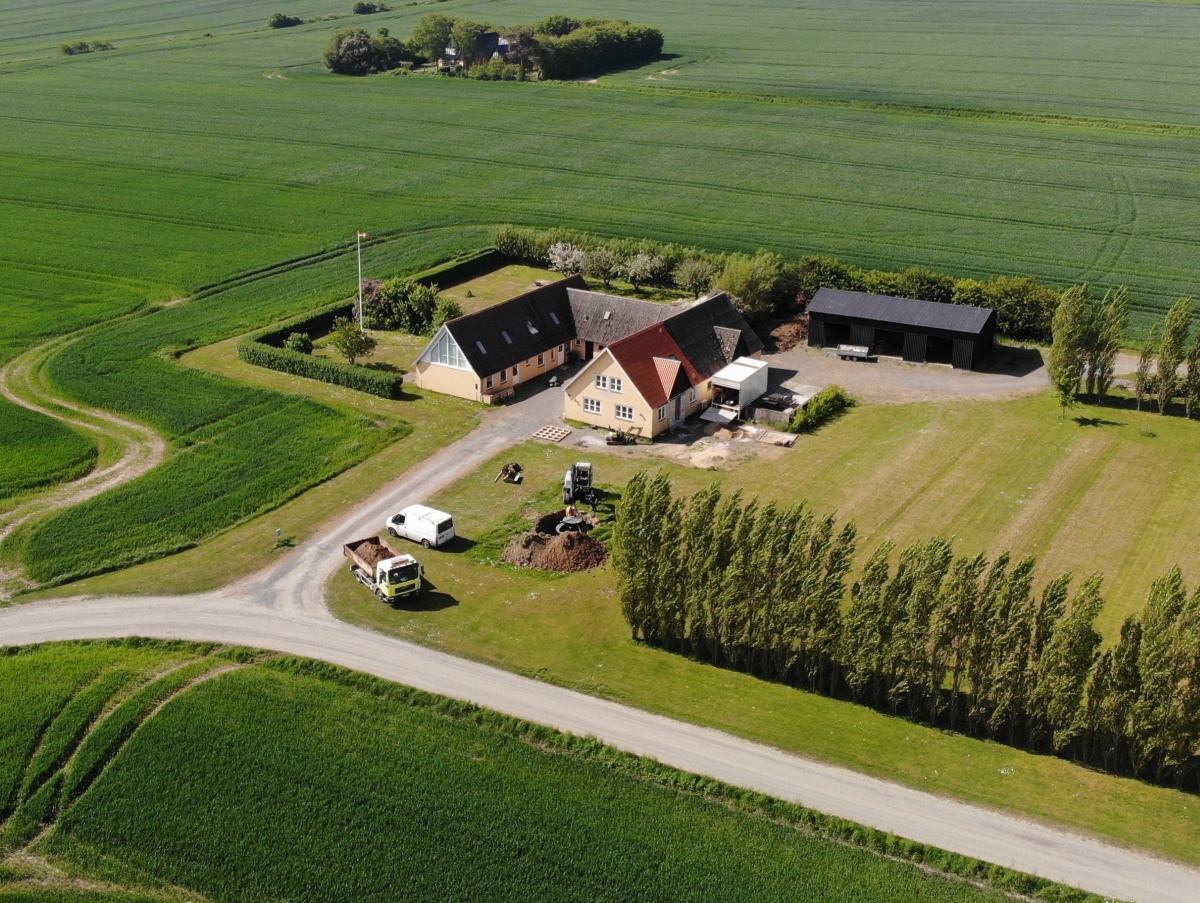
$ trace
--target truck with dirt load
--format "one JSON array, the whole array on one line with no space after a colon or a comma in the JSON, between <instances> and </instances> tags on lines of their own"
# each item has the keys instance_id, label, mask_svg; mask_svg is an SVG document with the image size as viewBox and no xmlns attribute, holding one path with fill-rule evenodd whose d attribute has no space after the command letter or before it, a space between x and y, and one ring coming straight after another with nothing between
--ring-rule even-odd
<instances>
[{"instance_id":1,"label":"truck with dirt load","mask_svg":"<svg viewBox=\"0 0 1200 903\"><path fill-rule=\"evenodd\" d=\"M384 602L419 594L423 588L423 568L412 555L400 554L378 536L349 542L343 546L344 556L351 561L351 570L356 580L372 591Z\"/></svg>"}]
</instances>

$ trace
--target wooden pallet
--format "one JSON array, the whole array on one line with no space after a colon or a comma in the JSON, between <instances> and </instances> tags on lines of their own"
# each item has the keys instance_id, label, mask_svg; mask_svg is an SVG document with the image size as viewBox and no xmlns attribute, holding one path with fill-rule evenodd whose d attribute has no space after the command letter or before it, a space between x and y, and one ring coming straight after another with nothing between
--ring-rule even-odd
<instances>
[{"instance_id":1,"label":"wooden pallet","mask_svg":"<svg viewBox=\"0 0 1200 903\"><path fill-rule=\"evenodd\" d=\"M533 438L545 440L553 442L560 442L571 434L572 430L564 427L550 426L544 426L533 434Z\"/></svg>"}]
</instances>

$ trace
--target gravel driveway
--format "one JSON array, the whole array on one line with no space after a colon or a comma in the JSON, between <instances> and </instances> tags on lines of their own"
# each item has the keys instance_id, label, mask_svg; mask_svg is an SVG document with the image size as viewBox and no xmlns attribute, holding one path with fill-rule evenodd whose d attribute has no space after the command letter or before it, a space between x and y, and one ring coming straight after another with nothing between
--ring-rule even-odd
<instances>
[{"instance_id":1,"label":"gravel driveway","mask_svg":"<svg viewBox=\"0 0 1200 903\"><path fill-rule=\"evenodd\" d=\"M1050 387L1041 353L1037 350L998 346L983 370L962 372L945 365L911 363L892 358L880 358L873 362L843 361L825 350L802 345L787 351L765 356L771 367L771 384L789 387L808 385L823 387L833 384L840 385L856 398L873 403L891 404L962 399L1000 399L1038 393Z\"/></svg>"}]
</instances>

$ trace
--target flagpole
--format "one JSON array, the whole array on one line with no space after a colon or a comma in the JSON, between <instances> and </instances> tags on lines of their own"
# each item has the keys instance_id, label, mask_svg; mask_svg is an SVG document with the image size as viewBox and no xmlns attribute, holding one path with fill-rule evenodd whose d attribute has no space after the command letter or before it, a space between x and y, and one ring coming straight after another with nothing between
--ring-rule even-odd
<instances>
[{"instance_id":1,"label":"flagpole","mask_svg":"<svg viewBox=\"0 0 1200 903\"><path fill-rule=\"evenodd\" d=\"M364 319L363 304L362 281L361 244L362 234L361 230L356 230L357 242L358 283L358 305L360 332L364 330Z\"/></svg>"}]
</instances>

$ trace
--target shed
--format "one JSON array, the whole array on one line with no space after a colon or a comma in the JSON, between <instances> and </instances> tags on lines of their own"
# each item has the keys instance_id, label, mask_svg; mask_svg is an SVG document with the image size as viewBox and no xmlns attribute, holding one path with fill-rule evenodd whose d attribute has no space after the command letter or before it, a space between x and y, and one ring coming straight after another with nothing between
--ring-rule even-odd
<instances>
[{"instance_id":1,"label":"shed","mask_svg":"<svg viewBox=\"0 0 1200 903\"><path fill-rule=\"evenodd\" d=\"M849 291L822 287L809 304L809 345L819 347L846 344L867 346L873 355L900 356L906 361L944 363L969 371L990 352L994 341L996 315L993 309Z\"/></svg>"},{"instance_id":2,"label":"shed","mask_svg":"<svg viewBox=\"0 0 1200 903\"><path fill-rule=\"evenodd\" d=\"M741 356L711 376L712 390L712 406L702 415L703 419L719 422L730 422L741 417L743 412L767 392L769 368L767 362Z\"/></svg>"}]
</instances>

